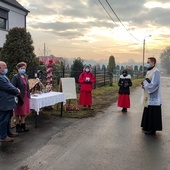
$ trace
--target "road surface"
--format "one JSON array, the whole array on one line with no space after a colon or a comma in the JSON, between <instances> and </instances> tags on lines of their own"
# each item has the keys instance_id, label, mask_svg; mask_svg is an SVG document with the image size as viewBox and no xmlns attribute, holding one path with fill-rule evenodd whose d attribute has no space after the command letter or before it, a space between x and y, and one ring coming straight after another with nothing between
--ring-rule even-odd
<instances>
[{"instance_id":1,"label":"road surface","mask_svg":"<svg viewBox=\"0 0 170 170\"><path fill-rule=\"evenodd\" d=\"M145 135L141 130L140 126L143 108L141 104L141 97L142 91L140 87L131 93L131 107L127 113L122 113L120 108L117 107L115 103L102 113L93 118L82 119L78 120L64 120L69 122L68 126L63 126L58 132L53 134L52 138L49 137L48 142L44 142L43 147L40 141L41 147L33 152L28 151L28 156L23 159L17 159L17 154L21 157L18 150L11 154L3 155L3 159L8 159L6 165L1 163L0 168L2 167L11 170L51 170L154 170L170 170L170 78L162 77L162 95L163 101L162 110L163 132L157 132L156 135ZM15 163L10 165L9 159L14 159ZM25 146L25 151L32 147L27 144L29 146Z\"/></svg>"}]
</instances>

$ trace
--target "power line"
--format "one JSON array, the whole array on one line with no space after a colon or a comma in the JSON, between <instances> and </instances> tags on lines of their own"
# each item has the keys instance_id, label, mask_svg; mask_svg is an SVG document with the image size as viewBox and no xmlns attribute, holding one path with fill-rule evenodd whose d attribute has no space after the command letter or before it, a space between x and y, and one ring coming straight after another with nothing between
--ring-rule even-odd
<instances>
[{"instance_id":1,"label":"power line","mask_svg":"<svg viewBox=\"0 0 170 170\"><path fill-rule=\"evenodd\" d=\"M125 29L131 36L132 37L139 42L143 42L139 40L137 38L133 36L134 35L130 33L130 32L121 21L116 13L111 6L107 0L106 1L107 3L110 8L121 24ZM108 15L117 27L118 27L120 26L116 24L116 23L109 13L100 0L98 0L100 4Z\"/></svg>"},{"instance_id":2,"label":"power line","mask_svg":"<svg viewBox=\"0 0 170 170\"><path fill-rule=\"evenodd\" d=\"M130 32L125 26L119 18L115 11L113 9L110 4L107 0L105 0L108 5L116 17L125 29L133 38L140 42L141 42L141 41L137 39L137 38L133 36L134 35L130 33Z\"/></svg>"},{"instance_id":3,"label":"power line","mask_svg":"<svg viewBox=\"0 0 170 170\"><path fill-rule=\"evenodd\" d=\"M98 0L94 0L95 4L102 10L99 11L102 11L105 16L108 17L109 20L111 18L107 15L106 14L103 10L103 8L95 1L99 1Z\"/></svg>"},{"instance_id":4,"label":"power line","mask_svg":"<svg viewBox=\"0 0 170 170\"><path fill-rule=\"evenodd\" d=\"M117 25L109 13L100 0L98 0L98 1L103 8L107 14L111 19L114 23L114 25L115 23L118 28L120 26L118 25ZM126 30L131 36L133 38L139 42L141 42L141 41L135 38L125 27L124 25L124 27ZM117 15L117 17L118 17L118 16ZM120 20L120 19L119 18L119 20ZM131 40L130 39L130 41L131 41ZM133 43L134 43L134 42L133 41Z\"/></svg>"},{"instance_id":5,"label":"power line","mask_svg":"<svg viewBox=\"0 0 170 170\"><path fill-rule=\"evenodd\" d=\"M109 13L101 2L102 1L98 0L101 5L105 11L109 16L116 26L118 27L118 26L114 20Z\"/></svg>"}]
</instances>

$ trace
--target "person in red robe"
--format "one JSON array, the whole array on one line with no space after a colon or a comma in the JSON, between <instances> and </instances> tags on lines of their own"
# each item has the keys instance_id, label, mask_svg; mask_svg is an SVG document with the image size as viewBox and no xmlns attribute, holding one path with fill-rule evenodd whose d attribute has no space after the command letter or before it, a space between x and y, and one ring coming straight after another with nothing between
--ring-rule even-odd
<instances>
[{"instance_id":1,"label":"person in red robe","mask_svg":"<svg viewBox=\"0 0 170 170\"><path fill-rule=\"evenodd\" d=\"M87 65L84 69L83 71L80 75L78 81L79 82L81 86L80 89L80 93L79 104L84 106L85 110L87 107L88 109L92 109L91 104L92 106L92 94L93 84L95 81L95 77L93 73L91 72L90 68L91 67Z\"/></svg>"},{"instance_id":2,"label":"person in red robe","mask_svg":"<svg viewBox=\"0 0 170 170\"><path fill-rule=\"evenodd\" d=\"M130 88L132 85L131 77L127 72L127 70L123 70L122 75L121 75L118 83L119 89L118 104L117 102L118 107L122 107L122 112L127 112L127 108L130 108Z\"/></svg>"}]
</instances>

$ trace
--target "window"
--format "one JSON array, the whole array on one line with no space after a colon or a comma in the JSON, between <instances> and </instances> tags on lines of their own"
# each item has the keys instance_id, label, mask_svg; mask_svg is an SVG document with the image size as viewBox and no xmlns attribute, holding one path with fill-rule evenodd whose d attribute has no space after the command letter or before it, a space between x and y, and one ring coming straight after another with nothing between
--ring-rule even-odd
<instances>
[{"instance_id":1,"label":"window","mask_svg":"<svg viewBox=\"0 0 170 170\"><path fill-rule=\"evenodd\" d=\"M0 18L0 28L5 29L6 29L6 20L2 18Z\"/></svg>"},{"instance_id":2,"label":"window","mask_svg":"<svg viewBox=\"0 0 170 170\"><path fill-rule=\"evenodd\" d=\"M2 29L6 29L6 23L8 19L8 10L6 10L0 7L0 28Z\"/></svg>"}]
</instances>

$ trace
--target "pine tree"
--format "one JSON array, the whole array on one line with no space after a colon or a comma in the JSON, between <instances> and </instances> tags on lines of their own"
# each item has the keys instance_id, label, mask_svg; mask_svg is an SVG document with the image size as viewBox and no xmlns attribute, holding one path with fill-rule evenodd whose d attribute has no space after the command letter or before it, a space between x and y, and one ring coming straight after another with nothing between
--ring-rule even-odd
<instances>
[{"instance_id":1,"label":"pine tree","mask_svg":"<svg viewBox=\"0 0 170 170\"><path fill-rule=\"evenodd\" d=\"M35 56L34 52L33 41L29 32L27 32L25 28L16 28L18 27L11 29L6 36L6 41L3 46L1 51L0 60L1 60L7 63L8 69L9 74L8 74L10 78L17 72L16 67L17 63L21 62L23 61L27 63L27 71L26 71L29 77L33 77L39 63L38 59Z\"/></svg>"},{"instance_id":2,"label":"pine tree","mask_svg":"<svg viewBox=\"0 0 170 170\"><path fill-rule=\"evenodd\" d=\"M109 76L110 83L109 84L111 87L113 84L113 75L116 71L116 67L115 60L114 56L110 56L109 59L109 61L107 69Z\"/></svg>"},{"instance_id":3,"label":"pine tree","mask_svg":"<svg viewBox=\"0 0 170 170\"><path fill-rule=\"evenodd\" d=\"M76 82L77 84L78 82L79 75L81 74L81 73L84 67L83 64L84 61L79 57L78 58L74 60L72 65L71 68L71 77L74 77Z\"/></svg>"},{"instance_id":4,"label":"pine tree","mask_svg":"<svg viewBox=\"0 0 170 170\"><path fill-rule=\"evenodd\" d=\"M167 47L161 54L160 58L161 64L162 67L166 70L167 74L170 74L170 47Z\"/></svg>"}]
</instances>

